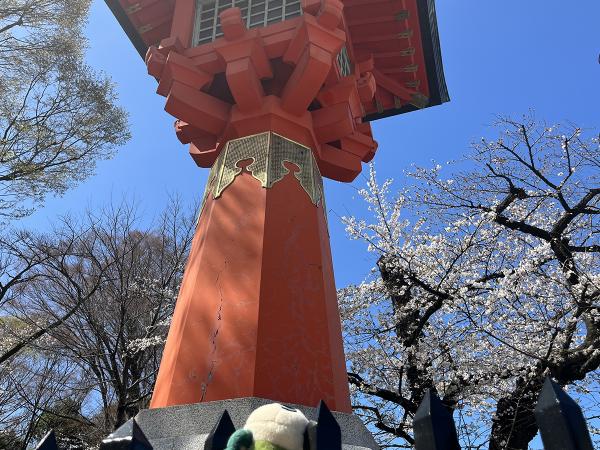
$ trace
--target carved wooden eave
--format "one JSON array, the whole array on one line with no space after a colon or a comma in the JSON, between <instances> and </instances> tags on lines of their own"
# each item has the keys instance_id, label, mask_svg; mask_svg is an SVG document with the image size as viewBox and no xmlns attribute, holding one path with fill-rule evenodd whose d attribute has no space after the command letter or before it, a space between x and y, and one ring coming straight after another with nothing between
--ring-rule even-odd
<instances>
[{"instance_id":1,"label":"carved wooden eave","mask_svg":"<svg viewBox=\"0 0 600 450\"><path fill-rule=\"evenodd\" d=\"M370 121L441 104L449 100L443 69L434 0L343 0L345 24L348 31L348 41L347 50L352 61L363 66L370 65L377 84L376 94L372 103L365 105L365 120ZM149 47L158 45L164 39L176 37L186 46L190 46L196 0L105 0L140 55L144 58Z\"/></svg>"},{"instance_id":2,"label":"carved wooden eave","mask_svg":"<svg viewBox=\"0 0 600 450\"><path fill-rule=\"evenodd\" d=\"M435 5L435 0L344 0L344 13L349 34L349 46L354 60L359 62L372 58L377 88L374 102L367 110L366 120L370 121L389 116L406 113L418 109L439 105L449 100L443 69Z\"/></svg>"},{"instance_id":3,"label":"carved wooden eave","mask_svg":"<svg viewBox=\"0 0 600 450\"><path fill-rule=\"evenodd\" d=\"M144 58L148 49L152 45L156 45L163 39L170 36L175 4L175 0L104 0L132 43L142 58Z\"/></svg>"}]
</instances>

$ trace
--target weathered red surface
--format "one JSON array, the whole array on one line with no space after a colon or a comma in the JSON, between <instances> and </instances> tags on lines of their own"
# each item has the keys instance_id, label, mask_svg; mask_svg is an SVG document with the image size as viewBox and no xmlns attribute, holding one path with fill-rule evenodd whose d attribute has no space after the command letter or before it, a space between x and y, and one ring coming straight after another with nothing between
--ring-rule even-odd
<instances>
[{"instance_id":1,"label":"weathered red surface","mask_svg":"<svg viewBox=\"0 0 600 450\"><path fill-rule=\"evenodd\" d=\"M406 104L412 104L418 107L426 107L430 94L429 85L417 5L417 0L345 0L345 19L354 60L361 62L370 61L377 84L377 90L374 102L365 103L366 114L371 114L400 107Z\"/></svg>"},{"instance_id":2,"label":"weathered red surface","mask_svg":"<svg viewBox=\"0 0 600 450\"><path fill-rule=\"evenodd\" d=\"M147 49L149 46L159 42L163 39L170 36L174 18L174 9L176 0L106 0L106 2L115 15L138 50L142 51L144 45ZM195 0L185 2L193 5Z\"/></svg>"},{"instance_id":3,"label":"weathered red surface","mask_svg":"<svg viewBox=\"0 0 600 450\"><path fill-rule=\"evenodd\" d=\"M191 403L254 396L284 402L315 406L322 398L334 410L350 412L349 395L327 228L322 207L316 207L291 173L268 190L248 173L242 173L216 201L210 195L201 215L169 334L151 404L152 408Z\"/></svg>"},{"instance_id":4,"label":"weathered red surface","mask_svg":"<svg viewBox=\"0 0 600 450\"><path fill-rule=\"evenodd\" d=\"M363 102L365 116L371 118L390 114L408 112L414 109L428 106L432 95L440 95L429 91L431 86L444 81L435 79L435 70L427 60L432 50L423 45L431 40L431 29L422 29L420 15L429 14L429 0L343 0L344 14L342 28L348 33L348 53L355 64L370 65L376 84L376 97ZM139 39L138 50L145 54L143 47L159 46L163 39L177 36L186 48L191 45L195 0L106 0L114 9L119 8L127 18L123 25L133 39ZM322 0L303 0L303 8L315 15L322 7ZM434 99L434 105L447 99Z\"/></svg>"},{"instance_id":5,"label":"weathered red surface","mask_svg":"<svg viewBox=\"0 0 600 450\"><path fill-rule=\"evenodd\" d=\"M262 28L246 29L239 8L230 8L219 15L224 37L198 47L188 48L177 38L171 37L162 41L159 47L150 47L146 57L149 73L159 81L157 92L167 98L165 110L179 119L176 126L181 142L190 143L192 156L200 167L210 167L224 144L229 140L267 131L273 131L312 148L323 176L339 181L350 182L362 171L361 163L371 161L378 146L372 137L370 125L361 119L366 114L363 102L373 102L376 87L372 69L368 63L360 66L349 76L342 76L337 65L337 56L347 39L344 29L342 3L338 0L322 0L323 6L312 16L309 4L303 16Z\"/></svg>"}]
</instances>

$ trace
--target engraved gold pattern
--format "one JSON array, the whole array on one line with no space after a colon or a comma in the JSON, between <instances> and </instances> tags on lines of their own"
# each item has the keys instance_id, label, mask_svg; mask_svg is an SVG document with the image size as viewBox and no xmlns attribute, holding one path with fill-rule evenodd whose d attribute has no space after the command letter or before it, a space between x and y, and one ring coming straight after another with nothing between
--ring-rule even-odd
<instances>
[{"instance_id":1,"label":"engraved gold pattern","mask_svg":"<svg viewBox=\"0 0 600 450\"><path fill-rule=\"evenodd\" d=\"M246 159L252 161L246 168L261 184L263 188L271 188L291 171L285 165L286 161L298 167L292 170L296 178L315 206L324 205L323 185L322 178L311 150L307 147L271 132L266 132L259 134L230 141L225 146L211 169L204 196L203 205L210 193L215 199L219 198L227 187L231 185L235 179L243 170L238 164Z\"/></svg>"}]
</instances>

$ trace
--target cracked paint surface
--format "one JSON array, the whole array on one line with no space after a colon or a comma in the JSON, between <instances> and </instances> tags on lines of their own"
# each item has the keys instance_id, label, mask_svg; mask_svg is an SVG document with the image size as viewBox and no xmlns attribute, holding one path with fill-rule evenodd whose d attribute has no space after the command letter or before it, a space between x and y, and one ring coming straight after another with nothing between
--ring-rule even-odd
<instances>
[{"instance_id":1,"label":"cracked paint surface","mask_svg":"<svg viewBox=\"0 0 600 450\"><path fill-rule=\"evenodd\" d=\"M215 284L218 286L220 294L220 301L217 313L216 324L216 328L214 332L211 337L212 349L211 359L209 368L208 373L205 380L201 385L202 393L200 401L204 401L207 389L212 379L214 370L217 360L217 341L219 333L222 323L223 319L222 315L223 311L223 306L224 300L222 290L220 284L220 273L216 277Z\"/></svg>"},{"instance_id":2,"label":"cracked paint surface","mask_svg":"<svg viewBox=\"0 0 600 450\"><path fill-rule=\"evenodd\" d=\"M314 406L323 398L333 410L351 412L341 331L326 223L322 207L313 204L291 172L271 189L265 189L247 172L241 173L219 199L209 198L201 215L164 353L151 408L243 397L260 397L282 402Z\"/></svg>"}]
</instances>

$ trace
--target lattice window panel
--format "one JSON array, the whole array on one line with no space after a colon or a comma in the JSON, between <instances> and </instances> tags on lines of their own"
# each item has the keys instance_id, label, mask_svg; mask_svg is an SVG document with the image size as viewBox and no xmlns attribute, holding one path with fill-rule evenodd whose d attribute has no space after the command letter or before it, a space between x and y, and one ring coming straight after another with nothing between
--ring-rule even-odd
<instances>
[{"instance_id":1,"label":"lattice window panel","mask_svg":"<svg viewBox=\"0 0 600 450\"><path fill-rule=\"evenodd\" d=\"M194 30L194 41L195 45L199 45L211 42L223 35L219 22L219 14L226 9L233 7L239 7L242 12L242 16L245 21L248 28L261 27L288 19L302 14L301 4L301 0L197 0L196 19Z\"/></svg>"}]
</instances>

